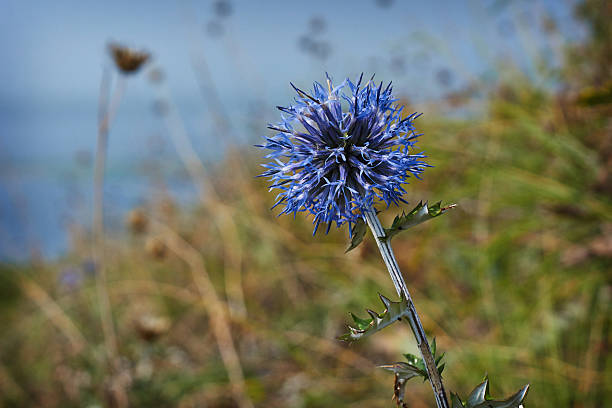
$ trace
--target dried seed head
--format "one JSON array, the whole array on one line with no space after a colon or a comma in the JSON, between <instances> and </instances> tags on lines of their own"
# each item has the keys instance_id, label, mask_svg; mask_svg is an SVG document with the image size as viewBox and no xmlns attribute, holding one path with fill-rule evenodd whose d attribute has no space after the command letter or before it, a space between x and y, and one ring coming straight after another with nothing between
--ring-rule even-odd
<instances>
[{"instance_id":1,"label":"dried seed head","mask_svg":"<svg viewBox=\"0 0 612 408\"><path fill-rule=\"evenodd\" d=\"M145 245L145 251L156 260L163 260L167 255L167 247L164 242L159 239L154 237L147 238Z\"/></svg>"},{"instance_id":2,"label":"dried seed head","mask_svg":"<svg viewBox=\"0 0 612 408\"><path fill-rule=\"evenodd\" d=\"M113 60L120 71L125 74L137 72L142 66L145 63L150 59L150 53L143 51L137 51L115 43L111 43L108 47Z\"/></svg>"},{"instance_id":3,"label":"dried seed head","mask_svg":"<svg viewBox=\"0 0 612 408\"><path fill-rule=\"evenodd\" d=\"M165 77L164 72L159 68L154 68L149 71L148 76L149 81L153 83L158 84L164 81Z\"/></svg>"},{"instance_id":4,"label":"dried seed head","mask_svg":"<svg viewBox=\"0 0 612 408\"><path fill-rule=\"evenodd\" d=\"M208 35L211 37L215 38L220 36L223 35L224 31L224 27L223 26L219 21L215 20L211 20L206 24L205 29Z\"/></svg>"},{"instance_id":5,"label":"dried seed head","mask_svg":"<svg viewBox=\"0 0 612 408\"><path fill-rule=\"evenodd\" d=\"M327 26L326 20L323 17L319 16L312 16L308 23L310 31L314 34L317 34L322 33L326 30Z\"/></svg>"},{"instance_id":6,"label":"dried seed head","mask_svg":"<svg viewBox=\"0 0 612 408\"><path fill-rule=\"evenodd\" d=\"M137 208L130 211L128 214L126 221L127 225L131 232L138 234L145 232L147 228L148 224L148 220L142 209Z\"/></svg>"},{"instance_id":7,"label":"dried seed head","mask_svg":"<svg viewBox=\"0 0 612 408\"><path fill-rule=\"evenodd\" d=\"M384 8L390 7L393 3L393 0L376 0L376 3L379 7Z\"/></svg>"},{"instance_id":8,"label":"dried seed head","mask_svg":"<svg viewBox=\"0 0 612 408\"><path fill-rule=\"evenodd\" d=\"M157 116L163 117L164 116L168 114L170 107L169 103L165 100L162 99L158 99L153 101L152 108L153 113Z\"/></svg>"},{"instance_id":9,"label":"dried seed head","mask_svg":"<svg viewBox=\"0 0 612 408\"><path fill-rule=\"evenodd\" d=\"M178 210L177 205L172 198L168 197L165 197L159 201L158 206L159 211L166 217L172 217L176 215Z\"/></svg>"},{"instance_id":10,"label":"dried seed head","mask_svg":"<svg viewBox=\"0 0 612 408\"><path fill-rule=\"evenodd\" d=\"M218 17L224 18L228 17L232 14L233 10L232 3L228 0L218 0L213 4L213 8L215 13Z\"/></svg>"},{"instance_id":11,"label":"dried seed head","mask_svg":"<svg viewBox=\"0 0 612 408\"><path fill-rule=\"evenodd\" d=\"M138 334L143 340L150 342L154 341L167 332L170 326L170 322L166 317L154 315L146 314L138 317L135 321L135 327Z\"/></svg>"}]
</instances>

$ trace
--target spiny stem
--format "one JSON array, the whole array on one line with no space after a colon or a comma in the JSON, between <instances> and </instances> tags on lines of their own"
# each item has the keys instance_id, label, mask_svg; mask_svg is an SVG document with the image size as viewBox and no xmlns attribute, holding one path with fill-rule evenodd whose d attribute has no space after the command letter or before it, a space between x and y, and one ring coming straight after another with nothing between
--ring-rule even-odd
<instances>
[{"instance_id":1,"label":"spiny stem","mask_svg":"<svg viewBox=\"0 0 612 408\"><path fill-rule=\"evenodd\" d=\"M425 364L428 375L434 394L438 408L450 408L443 385L441 377L437 370L434 357L433 356L425 333L413 302L394 255L391 245L379 220L374 209L371 208L363 214L375 238L376 242L398 294L406 299L409 306L409 312L408 319L422 357Z\"/></svg>"}]
</instances>

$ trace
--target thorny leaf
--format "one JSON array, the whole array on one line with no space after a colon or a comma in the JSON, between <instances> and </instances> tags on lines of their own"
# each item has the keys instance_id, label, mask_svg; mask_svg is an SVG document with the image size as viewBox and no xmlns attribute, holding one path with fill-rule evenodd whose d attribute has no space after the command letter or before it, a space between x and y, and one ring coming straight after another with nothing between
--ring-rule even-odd
<instances>
[{"instance_id":1,"label":"thorny leaf","mask_svg":"<svg viewBox=\"0 0 612 408\"><path fill-rule=\"evenodd\" d=\"M489 393L489 382L486 376L485 380L474 389L470 394L464 404L458 396L458 395L451 393L452 408L522 408L522 403L529 389L529 384L526 385L510 397L504 400L496 400L492 399Z\"/></svg>"},{"instance_id":2,"label":"thorny leaf","mask_svg":"<svg viewBox=\"0 0 612 408\"><path fill-rule=\"evenodd\" d=\"M351 313L355 327L348 326L349 332L337 338L349 342L355 341L379 331L388 326L401 319L409 313L409 303L403 298L398 302L394 302L379 294L381 300L385 307L385 310L379 314L371 310L366 309L371 318L363 319Z\"/></svg>"},{"instance_id":3,"label":"thorny leaf","mask_svg":"<svg viewBox=\"0 0 612 408\"><path fill-rule=\"evenodd\" d=\"M356 223L352 231L351 241L345 252L346 253L357 247L362 241L367 231L367 225L363 219L359 219Z\"/></svg>"},{"instance_id":4,"label":"thorny leaf","mask_svg":"<svg viewBox=\"0 0 612 408\"><path fill-rule=\"evenodd\" d=\"M428 207L428 202L423 203L421 202L407 214L403 212L401 216L396 216L390 228L385 229L386 239L389 240L398 233L402 231L439 216L443 214L448 210L455 207L456 203L445 207L441 207L441 203L440 201Z\"/></svg>"},{"instance_id":5,"label":"thorny leaf","mask_svg":"<svg viewBox=\"0 0 612 408\"><path fill-rule=\"evenodd\" d=\"M489 391L488 380L487 378L480 384L472 391L468 397L466 402L468 406L473 406L483 402L488 398L490 398Z\"/></svg>"},{"instance_id":6,"label":"thorny leaf","mask_svg":"<svg viewBox=\"0 0 612 408\"><path fill-rule=\"evenodd\" d=\"M451 392L451 398L452 408L464 408L464 406L457 394L455 394Z\"/></svg>"},{"instance_id":7,"label":"thorny leaf","mask_svg":"<svg viewBox=\"0 0 612 408\"><path fill-rule=\"evenodd\" d=\"M407 362L397 362L392 364L380 366L379 367L395 373L394 394L394 398L397 402L399 406L404 406L404 399L406 382L410 379L416 377L422 377L424 381L428 379L428 376L425 365L422 359L412 354L408 353L403 355L406 358ZM431 349L436 362L436 367L441 375L446 364L440 364L444 354L436 357L436 342L434 337Z\"/></svg>"},{"instance_id":8,"label":"thorny leaf","mask_svg":"<svg viewBox=\"0 0 612 408\"><path fill-rule=\"evenodd\" d=\"M351 314L350 312L352 318L355 323L357 329L362 330L366 330L370 324L372 320L373 319L364 319L360 318L351 312Z\"/></svg>"},{"instance_id":9,"label":"thorny leaf","mask_svg":"<svg viewBox=\"0 0 612 408\"><path fill-rule=\"evenodd\" d=\"M407 380L416 376L421 376L424 380L428 380L428 374L423 359L410 353L407 353L403 355L406 359L406 362L398 362L388 365L379 366L379 367L393 372L401 378ZM434 357L437 369L441 376L446 363L440 364L444 356L444 352L441 356L436 356L436 349L435 338L432 344L432 353Z\"/></svg>"}]
</instances>

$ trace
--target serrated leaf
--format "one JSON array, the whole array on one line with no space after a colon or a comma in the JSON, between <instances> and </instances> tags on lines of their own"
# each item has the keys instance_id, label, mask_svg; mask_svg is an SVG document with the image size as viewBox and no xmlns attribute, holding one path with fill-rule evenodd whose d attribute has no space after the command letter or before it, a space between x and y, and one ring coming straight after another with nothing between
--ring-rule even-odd
<instances>
[{"instance_id":1,"label":"serrated leaf","mask_svg":"<svg viewBox=\"0 0 612 408\"><path fill-rule=\"evenodd\" d=\"M400 376L400 379L407 380L416 376L421 376L425 381L429 378L424 361L419 357L410 353L402 354L406 358L406 362L398 362L391 364L380 366L379 367L395 373L395 374ZM438 372L441 374L444 369L445 365L444 363L440 365L440 363L444 355L436 357L435 350L435 339L434 337L431 347L434 359L435 359Z\"/></svg>"},{"instance_id":2,"label":"serrated leaf","mask_svg":"<svg viewBox=\"0 0 612 408\"><path fill-rule=\"evenodd\" d=\"M474 389L469 395L465 404L462 403L459 397L455 394L451 393L452 408L519 408L521 405L529 389L529 384L526 385L510 397L504 400L495 400L490 397L489 392L489 385L488 378L484 378L486 379Z\"/></svg>"},{"instance_id":3,"label":"serrated leaf","mask_svg":"<svg viewBox=\"0 0 612 408\"><path fill-rule=\"evenodd\" d=\"M352 313L350 313L352 318L355 323L357 329L361 330L365 330L369 325L372 319L362 319Z\"/></svg>"},{"instance_id":4,"label":"serrated leaf","mask_svg":"<svg viewBox=\"0 0 612 408\"><path fill-rule=\"evenodd\" d=\"M408 380L414 377L425 375L420 369L411 364L404 362L397 362L392 364L384 365L378 367L394 373L399 377L397 378L404 380Z\"/></svg>"},{"instance_id":5,"label":"serrated leaf","mask_svg":"<svg viewBox=\"0 0 612 408\"><path fill-rule=\"evenodd\" d=\"M390 228L386 229L385 230L386 239L390 239L398 233L402 231L439 216L443 214L448 210L455 207L456 205L452 204L443 208L441 206L441 201L429 206L427 202L423 203L421 202L407 214L403 212L402 215L396 216Z\"/></svg>"},{"instance_id":6,"label":"serrated leaf","mask_svg":"<svg viewBox=\"0 0 612 408\"><path fill-rule=\"evenodd\" d=\"M419 364L423 364L422 360L415 355L410 353L405 353L407 354L403 354L407 361L412 364L416 365Z\"/></svg>"},{"instance_id":7,"label":"serrated leaf","mask_svg":"<svg viewBox=\"0 0 612 408\"><path fill-rule=\"evenodd\" d=\"M443 353L443 354L436 358L435 363L437 367L444 356L445 354L445 353ZM434 357L435 356L435 352L433 352Z\"/></svg>"},{"instance_id":8,"label":"serrated leaf","mask_svg":"<svg viewBox=\"0 0 612 408\"><path fill-rule=\"evenodd\" d=\"M337 338L349 342L355 341L375 333L390 325L406 316L409 312L409 305L407 301L402 298L399 302L394 302L379 294L382 302L385 306L385 310L379 314L370 310L368 312L372 318L368 319L363 319L351 313L354 321L357 327L353 327L349 326L349 332Z\"/></svg>"},{"instance_id":9,"label":"serrated leaf","mask_svg":"<svg viewBox=\"0 0 612 408\"><path fill-rule=\"evenodd\" d=\"M496 401L488 399L483 403L469 408L520 408L525 397L529 389L529 384L527 384L513 395L505 400L500 401Z\"/></svg>"},{"instance_id":10,"label":"serrated leaf","mask_svg":"<svg viewBox=\"0 0 612 408\"><path fill-rule=\"evenodd\" d=\"M470 394L467 399L466 404L471 407L480 404L485 401L488 394L488 378L484 378L486 379L474 389Z\"/></svg>"},{"instance_id":11,"label":"serrated leaf","mask_svg":"<svg viewBox=\"0 0 612 408\"><path fill-rule=\"evenodd\" d=\"M461 400L458 396L458 395L451 392L451 398L452 408L464 408L464 406Z\"/></svg>"},{"instance_id":12,"label":"serrated leaf","mask_svg":"<svg viewBox=\"0 0 612 408\"><path fill-rule=\"evenodd\" d=\"M359 219L355 224L354 228L352 230L351 241L345 252L346 253L352 250L358 246L362 242L365 235L367 231L367 225L363 219Z\"/></svg>"}]
</instances>

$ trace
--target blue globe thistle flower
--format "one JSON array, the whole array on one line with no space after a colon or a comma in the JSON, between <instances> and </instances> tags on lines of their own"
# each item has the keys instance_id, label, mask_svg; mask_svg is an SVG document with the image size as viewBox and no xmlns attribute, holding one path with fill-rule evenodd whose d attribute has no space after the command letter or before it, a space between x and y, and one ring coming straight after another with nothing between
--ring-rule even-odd
<instances>
[{"instance_id":1,"label":"blue globe thistle flower","mask_svg":"<svg viewBox=\"0 0 612 408\"><path fill-rule=\"evenodd\" d=\"M277 107L281 112L281 122L267 127L277 132L273 137L265 137L265 144L257 146L270 151L265 157L272 160L262 166L268 169L261 176L268 177L273 183L269 188L280 190L275 207L282 204L284 208L279 215L307 211L314 215L315 234L320 223L327 223L327 233L334 221L338 227L348 222L350 233L354 222L363 217L363 212L371 208L375 202L384 202L387 206L405 201L401 198L405 191L403 187L410 175L418 177L428 165L422 160L425 156L421 153L410 154L418 135L413 126L413 121L421 115L415 113L403 118L401 114L403 107L398 106L392 96L391 82L386 86L373 83L373 77L362 87L363 73L355 85L349 78L335 88L327 74L327 87L315 81L311 95L292 85L298 95L293 104L287 107Z\"/></svg>"}]
</instances>

